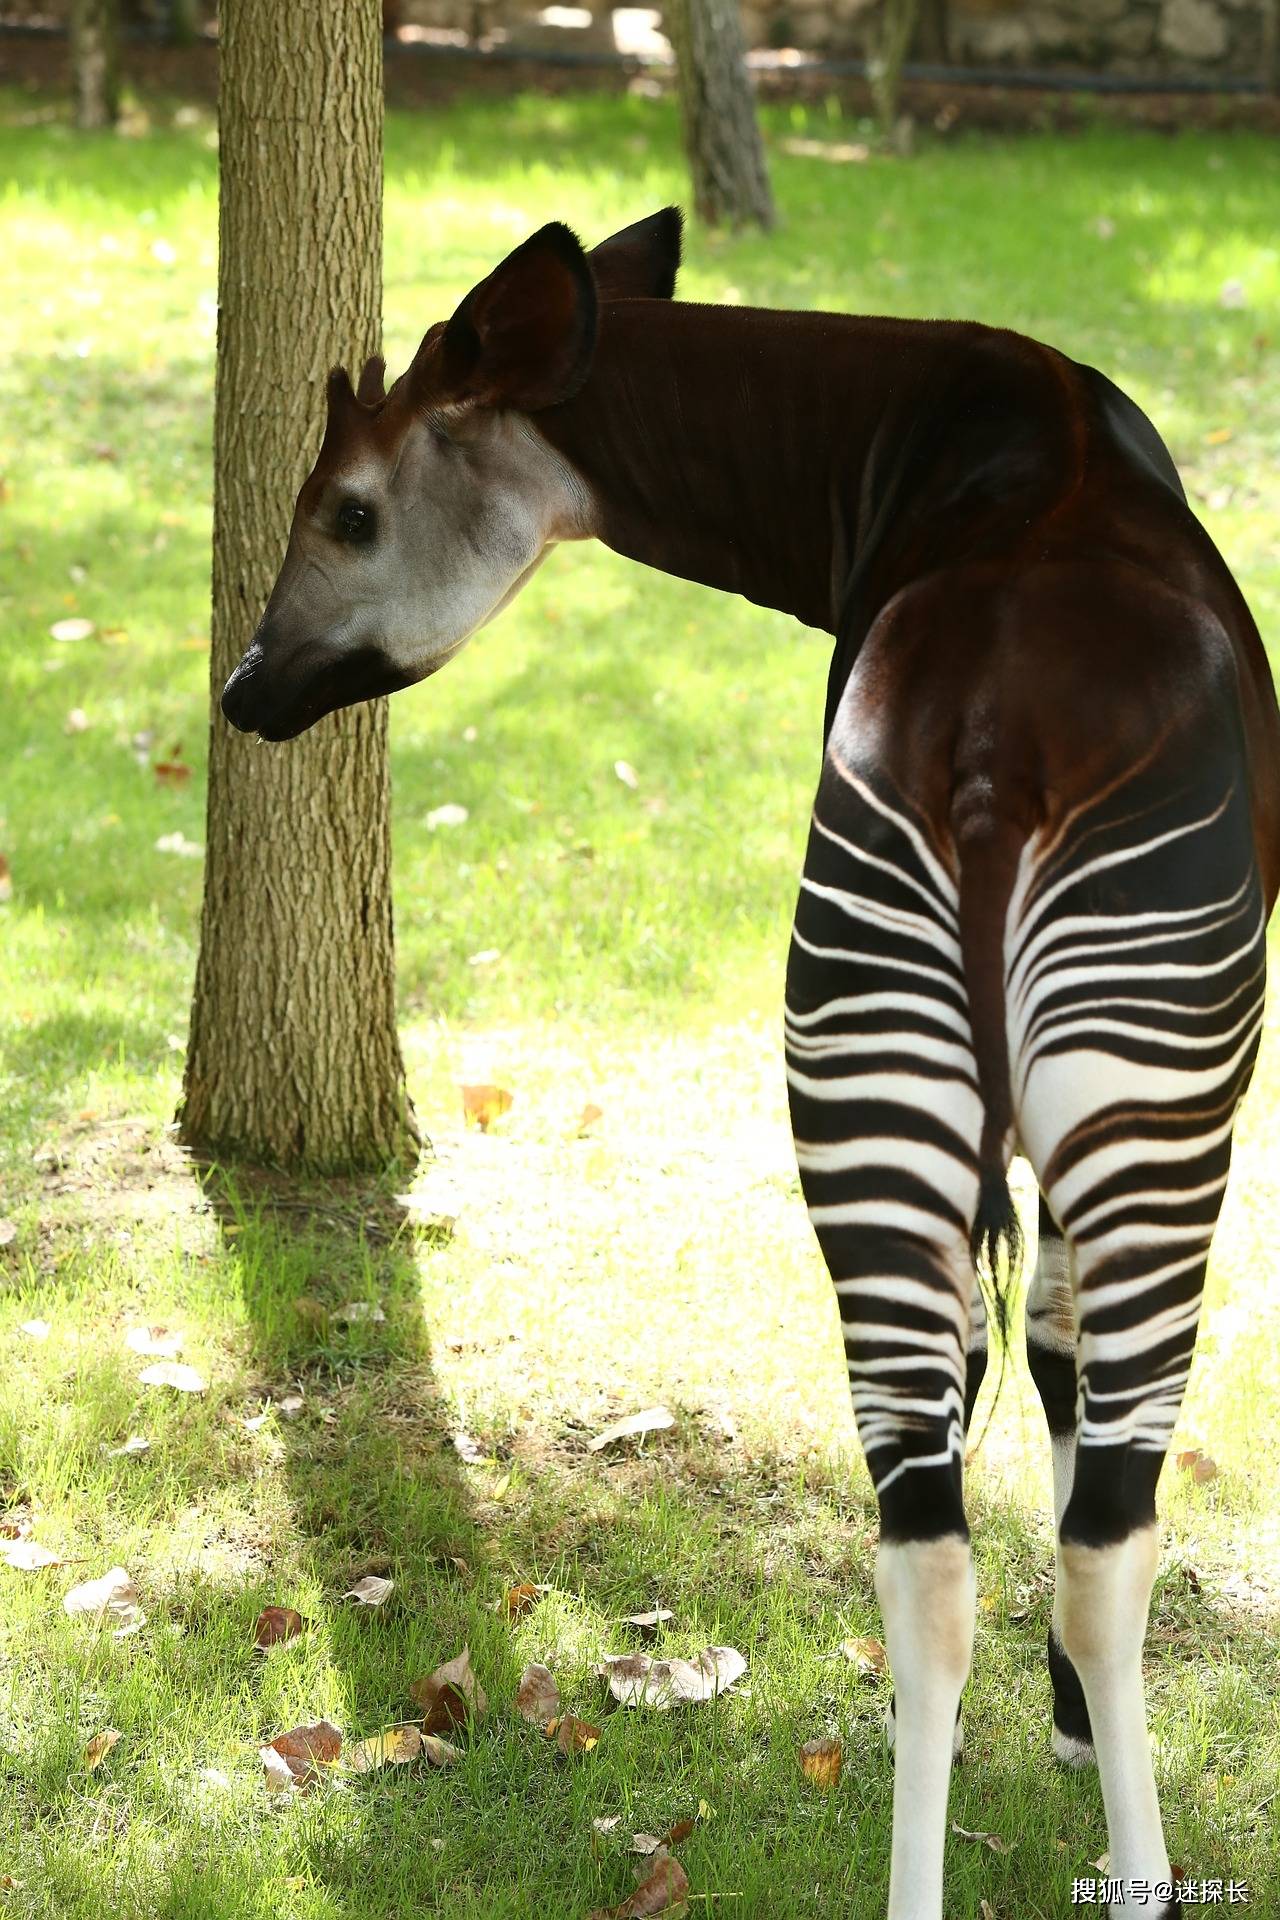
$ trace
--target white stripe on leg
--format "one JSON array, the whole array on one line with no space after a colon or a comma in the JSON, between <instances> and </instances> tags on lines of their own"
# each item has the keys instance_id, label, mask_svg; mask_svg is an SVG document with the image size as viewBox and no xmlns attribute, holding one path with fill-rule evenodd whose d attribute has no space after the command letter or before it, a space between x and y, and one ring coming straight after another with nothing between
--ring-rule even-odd
<instances>
[{"instance_id":1,"label":"white stripe on leg","mask_svg":"<svg viewBox=\"0 0 1280 1920\"><path fill-rule=\"evenodd\" d=\"M876 1587L884 1618L886 1645L895 1688L893 1839L888 1920L941 1920L946 1813L958 1703L969 1671L975 1619L974 1576L968 1541L954 1534L930 1541L881 1543L876 1562Z\"/></svg>"}]
</instances>

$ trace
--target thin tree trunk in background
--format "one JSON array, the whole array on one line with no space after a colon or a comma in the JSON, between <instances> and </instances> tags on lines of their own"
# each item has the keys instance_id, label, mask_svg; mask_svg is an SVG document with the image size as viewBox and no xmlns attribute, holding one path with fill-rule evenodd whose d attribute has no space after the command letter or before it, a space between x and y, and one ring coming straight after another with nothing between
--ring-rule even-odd
<instances>
[{"instance_id":1,"label":"thin tree trunk in background","mask_svg":"<svg viewBox=\"0 0 1280 1920\"><path fill-rule=\"evenodd\" d=\"M182 1110L183 1137L219 1154L288 1167L332 1170L376 1167L414 1153L417 1143L396 1030L385 700L330 717L298 741L268 748L235 733L218 712L218 694L254 630L280 564L296 491L313 460L322 428L326 371L339 360L358 365L380 342L382 233L382 49L380 0L223 0L220 16L220 206L218 371L216 391L211 730L204 910Z\"/></svg>"},{"instance_id":2,"label":"thin tree trunk in background","mask_svg":"<svg viewBox=\"0 0 1280 1920\"><path fill-rule=\"evenodd\" d=\"M738 0L668 0L664 16L676 57L682 122L691 171L695 212L708 225L755 223L766 229L774 224L775 212L750 78L745 62L745 48Z\"/></svg>"},{"instance_id":3,"label":"thin tree trunk in background","mask_svg":"<svg viewBox=\"0 0 1280 1920\"><path fill-rule=\"evenodd\" d=\"M920 0L883 0L877 43L868 68L868 77L878 117L885 134L893 134L897 123L902 71L908 54L918 18Z\"/></svg>"},{"instance_id":4,"label":"thin tree trunk in background","mask_svg":"<svg viewBox=\"0 0 1280 1920\"><path fill-rule=\"evenodd\" d=\"M117 0L72 0L69 29L76 126L85 131L114 126L119 111Z\"/></svg>"}]
</instances>

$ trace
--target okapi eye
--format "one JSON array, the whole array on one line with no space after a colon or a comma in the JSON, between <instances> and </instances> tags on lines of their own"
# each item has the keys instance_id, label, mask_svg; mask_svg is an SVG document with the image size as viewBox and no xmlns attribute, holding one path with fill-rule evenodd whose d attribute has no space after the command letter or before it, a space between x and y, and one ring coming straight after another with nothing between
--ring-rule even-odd
<instances>
[{"instance_id":1,"label":"okapi eye","mask_svg":"<svg viewBox=\"0 0 1280 1920\"><path fill-rule=\"evenodd\" d=\"M372 540L376 530L376 517L373 509L353 499L347 499L339 507L336 519L336 532L341 540L354 544L363 544Z\"/></svg>"}]
</instances>

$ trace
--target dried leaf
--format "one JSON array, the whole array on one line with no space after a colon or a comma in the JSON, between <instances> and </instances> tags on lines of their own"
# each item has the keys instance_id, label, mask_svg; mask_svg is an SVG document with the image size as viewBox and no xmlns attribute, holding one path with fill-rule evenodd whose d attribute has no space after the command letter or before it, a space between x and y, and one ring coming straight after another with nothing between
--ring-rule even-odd
<instances>
[{"instance_id":1,"label":"dried leaf","mask_svg":"<svg viewBox=\"0 0 1280 1920\"><path fill-rule=\"evenodd\" d=\"M107 1457L131 1457L149 1451L151 1443L146 1436L134 1434L118 1447L106 1449Z\"/></svg>"},{"instance_id":2,"label":"dried leaf","mask_svg":"<svg viewBox=\"0 0 1280 1920\"><path fill-rule=\"evenodd\" d=\"M621 1814L611 1816L600 1816L593 1818L592 1825L595 1832L602 1834L608 1833L617 1828L621 1821Z\"/></svg>"},{"instance_id":3,"label":"dried leaf","mask_svg":"<svg viewBox=\"0 0 1280 1920\"><path fill-rule=\"evenodd\" d=\"M1205 1483L1215 1478L1218 1473L1217 1462L1197 1448L1179 1452L1176 1456L1176 1463L1179 1470L1190 1473L1197 1483Z\"/></svg>"},{"instance_id":4,"label":"dried leaf","mask_svg":"<svg viewBox=\"0 0 1280 1920\"><path fill-rule=\"evenodd\" d=\"M90 723L86 711L80 707L76 707L69 710L64 723L64 732L69 735L76 735L87 730Z\"/></svg>"},{"instance_id":5,"label":"dried leaf","mask_svg":"<svg viewBox=\"0 0 1280 1920\"><path fill-rule=\"evenodd\" d=\"M561 1703L557 1685L547 1666L532 1662L524 1670L516 1695L516 1706L523 1719L545 1728L559 1716Z\"/></svg>"},{"instance_id":6,"label":"dried leaf","mask_svg":"<svg viewBox=\"0 0 1280 1920\"><path fill-rule=\"evenodd\" d=\"M184 786L191 779L191 769L189 765L177 760L155 762L153 769L156 780L160 785L175 786Z\"/></svg>"},{"instance_id":7,"label":"dried leaf","mask_svg":"<svg viewBox=\"0 0 1280 1920\"><path fill-rule=\"evenodd\" d=\"M120 1732L115 1728L107 1727L89 1740L84 1753L84 1763L89 1770L95 1770L121 1738Z\"/></svg>"},{"instance_id":8,"label":"dried leaf","mask_svg":"<svg viewBox=\"0 0 1280 1920\"><path fill-rule=\"evenodd\" d=\"M467 1123L483 1132L488 1132L493 1123L511 1109L514 1096L508 1091L494 1085L484 1084L480 1085L463 1085L460 1090L462 1095L464 1117Z\"/></svg>"},{"instance_id":9,"label":"dried leaf","mask_svg":"<svg viewBox=\"0 0 1280 1920\"><path fill-rule=\"evenodd\" d=\"M880 1641L871 1637L857 1637L840 1642L839 1653L858 1668L861 1675L868 1677L883 1675L889 1671L886 1649Z\"/></svg>"},{"instance_id":10,"label":"dried leaf","mask_svg":"<svg viewBox=\"0 0 1280 1920\"><path fill-rule=\"evenodd\" d=\"M476 1439L464 1430L452 1434L452 1443L457 1454L466 1463L479 1465L491 1461L492 1457Z\"/></svg>"},{"instance_id":11,"label":"dried leaf","mask_svg":"<svg viewBox=\"0 0 1280 1920\"><path fill-rule=\"evenodd\" d=\"M839 1737L828 1736L811 1739L799 1748L799 1762L804 1775L823 1791L833 1791L840 1781L843 1765L843 1748Z\"/></svg>"},{"instance_id":12,"label":"dried leaf","mask_svg":"<svg viewBox=\"0 0 1280 1920\"><path fill-rule=\"evenodd\" d=\"M268 1786L274 1789L287 1786L310 1787L320 1778L318 1768L335 1764L341 1755L342 1735L332 1723L322 1720L296 1727L275 1737L267 1746L260 1749L266 1772ZM281 1775L281 1762L287 1773L287 1779Z\"/></svg>"},{"instance_id":13,"label":"dried leaf","mask_svg":"<svg viewBox=\"0 0 1280 1920\"><path fill-rule=\"evenodd\" d=\"M33 1571L64 1564L61 1555L30 1538L0 1541L0 1556L14 1571Z\"/></svg>"},{"instance_id":14,"label":"dried leaf","mask_svg":"<svg viewBox=\"0 0 1280 1920\"><path fill-rule=\"evenodd\" d=\"M577 1123L577 1132L580 1137L587 1134L597 1127L604 1117L602 1108L593 1103L587 1103L584 1107Z\"/></svg>"},{"instance_id":15,"label":"dried leaf","mask_svg":"<svg viewBox=\"0 0 1280 1920\"><path fill-rule=\"evenodd\" d=\"M178 1361L168 1360L154 1363L143 1370L139 1376L141 1383L149 1385L167 1386L184 1393L205 1393L208 1383L194 1367Z\"/></svg>"},{"instance_id":16,"label":"dried leaf","mask_svg":"<svg viewBox=\"0 0 1280 1920\"><path fill-rule=\"evenodd\" d=\"M588 1920L651 1920L652 1916L664 1915L682 1908L688 1894L688 1878L678 1861L671 1855L663 1854L657 1860L651 1873L640 1883L629 1897L614 1907L594 1910Z\"/></svg>"},{"instance_id":17,"label":"dried leaf","mask_svg":"<svg viewBox=\"0 0 1280 1920\"><path fill-rule=\"evenodd\" d=\"M434 1735L423 1733L421 1739L421 1752L431 1766L440 1767L451 1764L461 1757L461 1750L446 1740Z\"/></svg>"},{"instance_id":18,"label":"dried leaf","mask_svg":"<svg viewBox=\"0 0 1280 1920\"><path fill-rule=\"evenodd\" d=\"M606 1657L596 1671L607 1680L612 1697L624 1706L648 1705L664 1711L678 1703L703 1703L723 1692L745 1673L747 1662L735 1648L711 1647L693 1661L682 1659L654 1660L640 1653Z\"/></svg>"},{"instance_id":19,"label":"dried leaf","mask_svg":"<svg viewBox=\"0 0 1280 1920\"><path fill-rule=\"evenodd\" d=\"M16 1240L18 1232L17 1225L12 1219L5 1217L0 1219L0 1247L8 1246Z\"/></svg>"},{"instance_id":20,"label":"dried leaf","mask_svg":"<svg viewBox=\"0 0 1280 1920\"><path fill-rule=\"evenodd\" d=\"M959 1837L966 1840L984 1844L992 1851L998 1854L1006 1854L1012 1851L1012 1845L993 1832L966 1829L952 1820L951 1831Z\"/></svg>"},{"instance_id":21,"label":"dried leaf","mask_svg":"<svg viewBox=\"0 0 1280 1920\"><path fill-rule=\"evenodd\" d=\"M34 1340L43 1341L47 1339L52 1331L51 1324L41 1319L33 1319L20 1324L20 1331Z\"/></svg>"},{"instance_id":22,"label":"dried leaf","mask_svg":"<svg viewBox=\"0 0 1280 1920\"><path fill-rule=\"evenodd\" d=\"M353 1599L363 1606L374 1608L379 1607L385 1603L393 1589L395 1583L391 1579L368 1574L355 1583L342 1597Z\"/></svg>"},{"instance_id":23,"label":"dried leaf","mask_svg":"<svg viewBox=\"0 0 1280 1920\"><path fill-rule=\"evenodd\" d=\"M138 1326L129 1328L125 1335L125 1343L135 1353L166 1359L176 1359L182 1348L182 1337L161 1326Z\"/></svg>"},{"instance_id":24,"label":"dried leaf","mask_svg":"<svg viewBox=\"0 0 1280 1920\"><path fill-rule=\"evenodd\" d=\"M629 1850L643 1857L652 1855L665 1845L663 1837L641 1832L635 1832L632 1837Z\"/></svg>"},{"instance_id":25,"label":"dried leaf","mask_svg":"<svg viewBox=\"0 0 1280 1920\"><path fill-rule=\"evenodd\" d=\"M545 1583L523 1582L509 1588L502 1601L502 1609L510 1621L521 1618L535 1607L539 1599L554 1589Z\"/></svg>"},{"instance_id":26,"label":"dried leaf","mask_svg":"<svg viewBox=\"0 0 1280 1920\"><path fill-rule=\"evenodd\" d=\"M253 1646L260 1650L265 1650L276 1644L286 1643L304 1632L307 1624L300 1613L293 1609L276 1605L272 1605L263 1609L257 1621Z\"/></svg>"},{"instance_id":27,"label":"dried leaf","mask_svg":"<svg viewBox=\"0 0 1280 1920\"><path fill-rule=\"evenodd\" d=\"M97 1625L112 1624L115 1637L123 1637L141 1627L146 1619L138 1603L137 1588L127 1571L121 1567L114 1567L101 1577L75 1586L64 1595L63 1604L65 1612L72 1617L96 1616Z\"/></svg>"},{"instance_id":28,"label":"dried leaf","mask_svg":"<svg viewBox=\"0 0 1280 1920\"><path fill-rule=\"evenodd\" d=\"M76 642L91 637L95 630L94 623L85 617L70 617L54 622L48 630L50 637L56 641L65 643Z\"/></svg>"},{"instance_id":29,"label":"dried leaf","mask_svg":"<svg viewBox=\"0 0 1280 1920\"><path fill-rule=\"evenodd\" d=\"M638 1613L625 1617L623 1623L634 1627L647 1634L655 1633L659 1627L671 1621L675 1614L669 1609L659 1607L650 1611Z\"/></svg>"},{"instance_id":30,"label":"dried leaf","mask_svg":"<svg viewBox=\"0 0 1280 1920\"><path fill-rule=\"evenodd\" d=\"M202 844L189 840L180 830L158 837L155 843L155 850L166 853L170 853L186 858L200 858L204 850Z\"/></svg>"},{"instance_id":31,"label":"dried leaf","mask_svg":"<svg viewBox=\"0 0 1280 1920\"><path fill-rule=\"evenodd\" d=\"M629 762L620 759L614 762L614 772L620 782L632 790L637 789L639 784L638 776L634 768Z\"/></svg>"},{"instance_id":32,"label":"dried leaf","mask_svg":"<svg viewBox=\"0 0 1280 1920\"><path fill-rule=\"evenodd\" d=\"M415 1761L422 1751L422 1736L419 1728L412 1724L401 1724L387 1729L356 1744L348 1753L346 1765L355 1772L368 1772L387 1765L400 1765Z\"/></svg>"},{"instance_id":33,"label":"dried leaf","mask_svg":"<svg viewBox=\"0 0 1280 1920\"><path fill-rule=\"evenodd\" d=\"M554 1738L560 1751L568 1756L594 1750L600 1739L600 1728L569 1714L549 1721L544 1730L548 1739Z\"/></svg>"},{"instance_id":34,"label":"dried leaf","mask_svg":"<svg viewBox=\"0 0 1280 1920\"><path fill-rule=\"evenodd\" d=\"M469 816L467 807L456 803L446 803L429 811L425 817L425 822L429 830L434 831L441 827L453 827L465 824Z\"/></svg>"},{"instance_id":35,"label":"dried leaf","mask_svg":"<svg viewBox=\"0 0 1280 1920\"><path fill-rule=\"evenodd\" d=\"M424 1731L428 1733L442 1733L454 1726L482 1716L487 1710L487 1697L475 1677L471 1667L469 1649L465 1647L461 1653L412 1685L408 1694L422 1710Z\"/></svg>"},{"instance_id":36,"label":"dried leaf","mask_svg":"<svg viewBox=\"0 0 1280 1920\"><path fill-rule=\"evenodd\" d=\"M669 1430L676 1425L674 1417L665 1406L658 1405L629 1416L609 1427L589 1442L589 1449L595 1453L621 1440L653 1432Z\"/></svg>"},{"instance_id":37,"label":"dried leaf","mask_svg":"<svg viewBox=\"0 0 1280 1920\"><path fill-rule=\"evenodd\" d=\"M384 1323L387 1317L381 1306L370 1302L357 1300L349 1302L335 1309L331 1317L336 1323Z\"/></svg>"}]
</instances>

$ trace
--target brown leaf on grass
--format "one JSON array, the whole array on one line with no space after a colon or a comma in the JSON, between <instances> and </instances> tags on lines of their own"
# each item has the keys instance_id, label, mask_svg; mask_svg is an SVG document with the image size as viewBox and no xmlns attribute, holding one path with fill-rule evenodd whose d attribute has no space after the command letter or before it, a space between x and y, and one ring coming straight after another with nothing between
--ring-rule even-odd
<instances>
[{"instance_id":1,"label":"brown leaf on grass","mask_svg":"<svg viewBox=\"0 0 1280 1920\"><path fill-rule=\"evenodd\" d=\"M549 1722L544 1729L547 1739L554 1738L560 1751L568 1756L591 1751L598 1745L601 1735L600 1728L572 1715L564 1715Z\"/></svg>"},{"instance_id":2,"label":"brown leaf on grass","mask_svg":"<svg viewBox=\"0 0 1280 1920\"><path fill-rule=\"evenodd\" d=\"M490 1462L493 1457L471 1434L460 1430L451 1436L453 1446L460 1459L469 1464L481 1465Z\"/></svg>"},{"instance_id":3,"label":"brown leaf on grass","mask_svg":"<svg viewBox=\"0 0 1280 1920\"><path fill-rule=\"evenodd\" d=\"M142 1370L139 1379L143 1384L170 1387L181 1392L200 1394L206 1392L208 1383L193 1366L174 1360L161 1360Z\"/></svg>"},{"instance_id":4,"label":"brown leaf on grass","mask_svg":"<svg viewBox=\"0 0 1280 1920\"><path fill-rule=\"evenodd\" d=\"M423 1712L423 1731L434 1734L443 1733L473 1717L480 1718L487 1710L487 1697L475 1677L471 1667L469 1649L465 1647L461 1653L411 1685L409 1695Z\"/></svg>"},{"instance_id":5,"label":"brown leaf on grass","mask_svg":"<svg viewBox=\"0 0 1280 1920\"><path fill-rule=\"evenodd\" d=\"M22 1537L0 1542L0 1558L12 1569L18 1571L33 1571L64 1564L61 1555L30 1538Z\"/></svg>"},{"instance_id":6,"label":"brown leaf on grass","mask_svg":"<svg viewBox=\"0 0 1280 1920\"><path fill-rule=\"evenodd\" d=\"M0 1247L11 1245L16 1240L18 1232L17 1224L9 1217L0 1218Z\"/></svg>"},{"instance_id":7,"label":"brown leaf on grass","mask_svg":"<svg viewBox=\"0 0 1280 1920\"><path fill-rule=\"evenodd\" d=\"M992 1851L998 1854L1009 1854L1012 1850L1012 1843L1006 1841L993 1832L966 1829L953 1820L951 1824L951 1831L960 1838L985 1845Z\"/></svg>"},{"instance_id":8,"label":"brown leaf on grass","mask_svg":"<svg viewBox=\"0 0 1280 1920\"><path fill-rule=\"evenodd\" d=\"M424 1758L434 1767L441 1767L451 1764L461 1757L461 1750L444 1739L424 1732L421 1738L421 1750Z\"/></svg>"},{"instance_id":9,"label":"brown leaf on grass","mask_svg":"<svg viewBox=\"0 0 1280 1920\"><path fill-rule=\"evenodd\" d=\"M668 1609L659 1607L650 1611L637 1613L623 1618L623 1623L634 1627L648 1635L654 1634L660 1626L674 1619L674 1613Z\"/></svg>"},{"instance_id":10,"label":"brown leaf on grass","mask_svg":"<svg viewBox=\"0 0 1280 1920\"><path fill-rule=\"evenodd\" d=\"M279 1735L260 1750L266 1772L266 1784L273 1789L292 1787L309 1788L320 1779L319 1767L335 1765L342 1753L342 1734L332 1723L322 1720L298 1726Z\"/></svg>"},{"instance_id":11,"label":"brown leaf on grass","mask_svg":"<svg viewBox=\"0 0 1280 1920\"><path fill-rule=\"evenodd\" d=\"M547 1666L532 1662L524 1670L516 1695L516 1706L523 1719L545 1728L559 1716L561 1703L557 1685Z\"/></svg>"},{"instance_id":12,"label":"brown leaf on grass","mask_svg":"<svg viewBox=\"0 0 1280 1920\"><path fill-rule=\"evenodd\" d=\"M128 1329L125 1335L125 1343L133 1352L161 1359L176 1359L182 1349L182 1337L162 1326L136 1326Z\"/></svg>"},{"instance_id":13,"label":"brown leaf on grass","mask_svg":"<svg viewBox=\"0 0 1280 1920\"><path fill-rule=\"evenodd\" d=\"M98 1625L111 1624L114 1638L123 1638L138 1630L145 1623L145 1615L139 1605L136 1585L123 1567L115 1567L99 1578L78 1584L64 1595L63 1604L65 1612L72 1617L95 1617Z\"/></svg>"},{"instance_id":14,"label":"brown leaf on grass","mask_svg":"<svg viewBox=\"0 0 1280 1920\"><path fill-rule=\"evenodd\" d=\"M641 1653L605 1657L596 1670L607 1682L613 1698L624 1706L647 1705L664 1711L678 1704L699 1704L710 1700L733 1685L746 1672L746 1659L734 1648L712 1646L694 1660L676 1659L655 1660Z\"/></svg>"},{"instance_id":15,"label":"brown leaf on grass","mask_svg":"<svg viewBox=\"0 0 1280 1920\"><path fill-rule=\"evenodd\" d=\"M664 1406L658 1405L629 1416L613 1424L589 1442L589 1450L597 1452L621 1440L644 1435L652 1432L669 1430L676 1425L674 1415Z\"/></svg>"},{"instance_id":16,"label":"brown leaf on grass","mask_svg":"<svg viewBox=\"0 0 1280 1920\"><path fill-rule=\"evenodd\" d=\"M1215 1478L1218 1473L1217 1463L1209 1456L1198 1449L1188 1449L1176 1454L1176 1464L1179 1470L1191 1474L1196 1483L1205 1483Z\"/></svg>"},{"instance_id":17,"label":"brown leaf on grass","mask_svg":"<svg viewBox=\"0 0 1280 1920\"><path fill-rule=\"evenodd\" d=\"M532 1610L543 1596L553 1591L552 1587L545 1583L522 1582L508 1589L500 1606L509 1620L519 1619Z\"/></svg>"},{"instance_id":18,"label":"brown leaf on grass","mask_svg":"<svg viewBox=\"0 0 1280 1920\"><path fill-rule=\"evenodd\" d=\"M513 1095L507 1090L491 1084L461 1086L464 1117L467 1124L487 1133L493 1123L509 1111L513 1103Z\"/></svg>"},{"instance_id":19,"label":"brown leaf on grass","mask_svg":"<svg viewBox=\"0 0 1280 1920\"><path fill-rule=\"evenodd\" d=\"M399 1724L357 1743L349 1750L345 1763L354 1772L369 1772L387 1765L401 1765L414 1761L420 1756L423 1744L421 1730L414 1724Z\"/></svg>"},{"instance_id":20,"label":"brown leaf on grass","mask_svg":"<svg viewBox=\"0 0 1280 1920\"><path fill-rule=\"evenodd\" d=\"M839 1738L831 1736L813 1738L799 1748L799 1762L804 1775L823 1791L833 1791L840 1781L843 1765L843 1748Z\"/></svg>"},{"instance_id":21,"label":"brown leaf on grass","mask_svg":"<svg viewBox=\"0 0 1280 1920\"><path fill-rule=\"evenodd\" d=\"M372 1608L380 1607L385 1603L394 1587L394 1580L374 1575L367 1575L359 1580L343 1594L342 1598L351 1598L361 1605Z\"/></svg>"},{"instance_id":22,"label":"brown leaf on grass","mask_svg":"<svg viewBox=\"0 0 1280 1920\"><path fill-rule=\"evenodd\" d=\"M841 1642L838 1651L841 1656L856 1666L860 1674L867 1678L888 1673L888 1663L886 1649L880 1641L871 1637L858 1637Z\"/></svg>"},{"instance_id":23,"label":"brown leaf on grass","mask_svg":"<svg viewBox=\"0 0 1280 1920\"><path fill-rule=\"evenodd\" d=\"M178 760L173 760L156 762L153 769L156 780L160 785L175 786L185 786L190 780L192 771L189 765Z\"/></svg>"},{"instance_id":24,"label":"brown leaf on grass","mask_svg":"<svg viewBox=\"0 0 1280 1920\"><path fill-rule=\"evenodd\" d=\"M595 1104L588 1102L584 1107L578 1121L576 1130L579 1137L585 1136L598 1126L604 1116L602 1108Z\"/></svg>"},{"instance_id":25,"label":"brown leaf on grass","mask_svg":"<svg viewBox=\"0 0 1280 1920\"><path fill-rule=\"evenodd\" d=\"M286 1643L304 1632L307 1624L300 1613L293 1609L272 1604L262 1610L257 1622L253 1644L256 1649L265 1650L276 1644Z\"/></svg>"},{"instance_id":26,"label":"brown leaf on grass","mask_svg":"<svg viewBox=\"0 0 1280 1920\"><path fill-rule=\"evenodd\" d=\"M588 1920L649 1920L655 1916L671 1914L683 1907L688 1894L688 1878L679 1862L671 1855L663 1854L657 1860L652 1871L635 1889L629 1897L613 1907L594 1910Z\"/></svg>"},{"instance_id":27,"label":"brown leaf on grass","mask_svg":"<svg viewBox=\"0 0 1280 1920\"><path fill-rule=\"evenodd\" d=\"M121 1738L119 1730L108 1726L89 1740L84 1753L84 1763L88 1770L95 1770Z\"/></svg>"}]
</instances>

